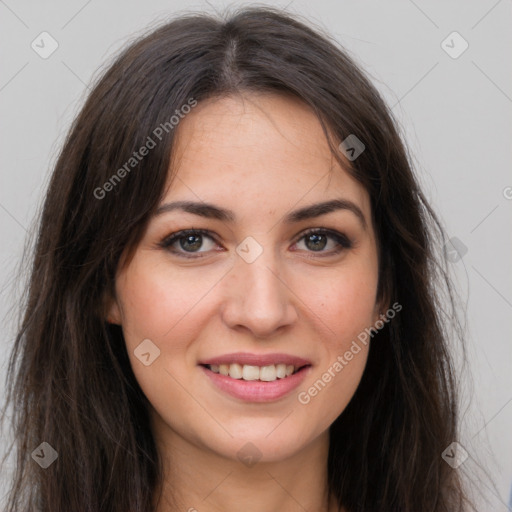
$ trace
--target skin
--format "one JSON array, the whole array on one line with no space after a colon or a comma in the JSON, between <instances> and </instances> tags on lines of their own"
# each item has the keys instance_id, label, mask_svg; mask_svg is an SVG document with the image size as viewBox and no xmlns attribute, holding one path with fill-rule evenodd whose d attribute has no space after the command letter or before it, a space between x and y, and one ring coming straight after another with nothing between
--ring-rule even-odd
<instances>
[{"instance_id":1,"label":"skin","mask_svg":"<svg viewBox=\"0 0 512 512\"><path fill-rule=\"evenodd\" d=\"M151 417L156 443L164 464L162 498L154 503L156 512L186 511L337 511L327 487L328 428L350 401L359 383L366 363L368 347L361 344L361 351L306 405L299 403L297 393L308 389L344 354L363 329L374 324L382 310L375 301L378 281L378 255L368 192L333 159L318 119L305 103L286 94L247 94L200 102L179 124L171 175L161 204L179 200L205 201L235 212L235 222L206 218L176 210L152 217L130 263L121 265L116 278L116 295L109 307L108 320L122 326L134 374L152 406ZM312 364L304 384L276 402L248 403L226 395L213 386L197 363L201 360L236 351L258 353L282 352L307 358ZM283 223L284 215L302 206L337 198L349 199L361 209L366 220L366 229L351 210L339 210L291 225ZM171 234L189 228L210 230L215 238L204 237L199 249L174 243L175 254L158 244ZM328 235L319 251L301 234L309 228L326 228L345 234L353 244L334 255L338 243ZM250 235L264 250L254 263L248 263L235 252L238 245ZM160 349L160 355L147 367L133 353L143 339L149 339ZM249 441L261 452L261 459L249 468L238 459L237 452ZM203 256L192 260L182 255Z\"/></svg>"}]
</instances>

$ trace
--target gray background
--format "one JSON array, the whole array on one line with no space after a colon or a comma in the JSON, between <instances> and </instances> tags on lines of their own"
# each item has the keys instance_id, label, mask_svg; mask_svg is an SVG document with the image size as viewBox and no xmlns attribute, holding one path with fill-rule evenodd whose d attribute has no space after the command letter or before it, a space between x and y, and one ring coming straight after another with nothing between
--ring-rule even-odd
<instances>
[{"instance_id":1,"label":"gray background","mask_svg":"<svg viewBox=\"0 0 512 512\"><path fill-rule=\"evenodd\" d=\"M467 250L462 258L452 264L467 313L468 326L466 340L473 378L473 393L469 381L464 396L464 430L460 442L470 455L461 468L476 475L478 464L483 464L496 484L484 483L488 503L481 510L507 511L512 477L512 343L509 324L512 317L512 229L512 175L511 171L512 109L512 0L452 1L376 1L289 1L272 3L303 15L333 34L365 68L399 120L415 161L425 193L444 221L449 236L458 238ZM189 3L173 0L134 1L62 0L49 2L0 0L1 73L0 78L0 139L2 143L0 199L0 316L3 328L0 343L0 397L4 390L5 365L13 337L12 309L16 289L23 285L12 278L59 148L72 119L88 91L88 85L100 67L119 49L154 23L185 9L216 11L230 4L219 1ZM30 46L42 31L48 31L60 46L48 59L42 59ZM442 48L442 41L455 30L470 44L467 50L455 59ZM462 48L460 40L448 38L452 54ZM4 473L0 480L0 492L9 478ZM0 446L1 454L6 444L5 436Z\"/></svg>"}]
</instances>

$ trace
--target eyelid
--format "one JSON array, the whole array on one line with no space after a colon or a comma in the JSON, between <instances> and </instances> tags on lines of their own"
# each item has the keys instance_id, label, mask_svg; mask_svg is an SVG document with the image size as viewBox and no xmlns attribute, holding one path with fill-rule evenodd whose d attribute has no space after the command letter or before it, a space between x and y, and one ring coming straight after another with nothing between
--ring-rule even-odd
<instances>
[{"instance_id":1,"label":"eyelid","mask_svg":"<svg viewBox=\"0 0 512 512\"><path fill-rule=\"evenodd\" d=\"M353 240L344 233L339 231L327 228L309 228L300 233L296 238L294 244L301 240L303 238L311 234L316 234L325 235L330 237L337 241L340 245L346 248L351 248L353 245ZM313 253L315 251L310 251Z\"/></svg>"},{"instance_id":2,"label":"eyelid","mask_svg":"<svg viewBox=\"0 0 512 512\"><path fill-rule=\"evenodd\" d=\"M177 231L167 236L158 244L160 248L166 249L175 254L181 255L188 254L201 254L199 253L190 253L174 251L170 249L171 245L180 239L188 235L194 235L199 234L203 236L212 239L216 244L220 245L215 235L210 231L205 229L197 228L190 228Z\"/></svg>"},{"instance_id":3,"label":"eyelid","mask_svg":"<svg viewBox=\"0 0 512 512\"><path fill-rule=\"evenodd\" d=\"M296 236L292 245L294 245L307 236L311 234L316 234L328 236L337 243L337 248L326 252L320 251L306 251L312 255L317 255L317 257L326 257L336 255L345 250L350 249L354 246L353 240L344 233L336 230L320 227L306 229L302 231ZM164 238L158 245L162 248L180 257L191 259L198 259L206 256L193 256L198 255L207 254L212 251L187 252L174 251L170 248L172 244L188 235L193 235L198 234L204 236L213 240L216 244L221 245L217 240L217 236L210 230L198 228L189 228L174 232Z\"/></svg>"}]
</instances>

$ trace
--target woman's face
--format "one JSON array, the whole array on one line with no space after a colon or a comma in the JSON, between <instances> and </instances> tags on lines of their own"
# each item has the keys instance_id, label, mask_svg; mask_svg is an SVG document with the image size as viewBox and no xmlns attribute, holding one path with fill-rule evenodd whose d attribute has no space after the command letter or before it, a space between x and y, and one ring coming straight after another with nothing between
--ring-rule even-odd
<instances>
[{"instance_id":1,"label":"woman's face","mask_svg":"<svg viewBox=\"0 0 512 512\"><path fill-rule=\"evenodd\" d=\"M372 326L379 317L377 305L378 257L368 194L332 157L318 119L304 103L285 95L249 95L200 102L179 124L173 164L176 173L130 262L119 270L116 280L116 298L109 310L109 320L122 325L133 372L152 406L153 425L161 439L179 439L199 448L233 459L254 449L256 458L274 462L297 453L324 433L349 402L361 380L369 346L357 341L358 352L353 343L364 329ZM340 201L337 208L310 208L328 201ZM171 240L169 236L183 230L203 230ZM195 203L186 212L177 202Z\"/></svg>"}]
</instances>

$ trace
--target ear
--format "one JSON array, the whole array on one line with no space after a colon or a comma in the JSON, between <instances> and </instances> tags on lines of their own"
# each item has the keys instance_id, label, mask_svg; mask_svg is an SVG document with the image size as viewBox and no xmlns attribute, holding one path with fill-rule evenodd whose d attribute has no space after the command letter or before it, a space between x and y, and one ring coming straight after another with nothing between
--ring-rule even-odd
<instances>
[{"instance_id":1,"label":"ear","mask_svg":"<svg viewBox=\"0 0 512 512\"><path fill-rule=\"evenodd\" d=\"M374 309L374 316L373 314L374 321L374 325L377 320L381 320L381 315L385 315L388 310L390 307L389 300L386 299L388 298L384 298L384 299L380 301L376 301Z\"/></svg>"},{"instance_id":2,"label":"ear","mask_svg":"<svg viewBox=\"0 0 512 512\"><path fill-rule=\"evenodd\" d=\"M112 292L106 292L104 298L103 316L109 324L113 324L122 325L122 320L121 309L117 299Z\"/></svg>"},{"instance_id":3,"label":"ear","mask_svg":"<svg viewBox=\"0 0 512 512\"><path fill-rule=\"evenodd\" d=\"M106 318L108 323L120 325L122 324L120 310L117 301L113 301Z\"/></svg>"}]
</instances>

